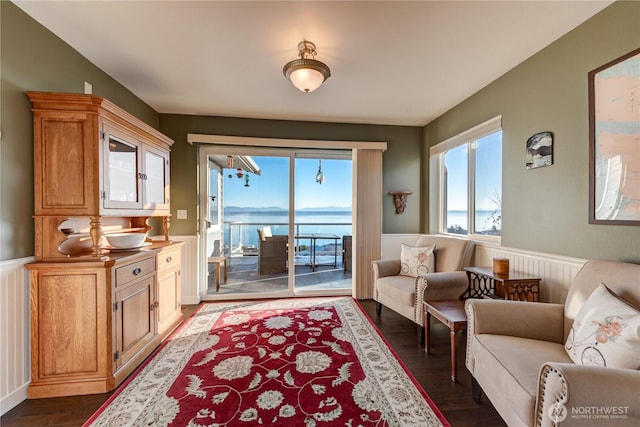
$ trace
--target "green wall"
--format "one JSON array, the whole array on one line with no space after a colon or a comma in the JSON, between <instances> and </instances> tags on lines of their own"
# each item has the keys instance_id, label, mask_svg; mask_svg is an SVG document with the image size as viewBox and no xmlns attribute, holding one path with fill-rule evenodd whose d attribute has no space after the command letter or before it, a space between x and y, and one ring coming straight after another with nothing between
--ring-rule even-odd
<instances>
[{"instance_id":1,"label":"green wall","mask_svg":"<svg viewBox=\"0 0 640 427\"><path fill-rule=\"evenodd\" d=\"M588 209L589 149L587 72L640 47L640 2L617 2L589 20L426 126L425 131L426 146L431 146L501 113L503 124L503 220L502 246L582 258L598 258L640 262L640 226L589 225ZM525 169L525 143L528 137L539 131L551 131L554 135L553 165L531 170ZM424 187L423 199L428 199L428 189ZM437 207L431 205L430 210L434 213Z\"/></svg>"},{"instance_id":2,"label":"green wall","mask_svg":"<svg viewBox=\"0 0 640 427\"><path fill-rule=\"evenodd\" d=\"M10 1L1 0L0 5L0 92L0 143L0 261L34 255L33 200L33 126L30 102L25 94L27 90L82 93L85 81L92 83L94 94L107 98L154 127L158 127L159 115L129 91L86 59L60 39L27 15Z\"/></svg>"},{"instance_id":3,"label":"green wall","mask_svg":"<svg viewBox=\"0 0 640 427\"><path fill-rule=\"evenodd\" d=\"M171 207L174 218L171 223L171 233L175 235L189 235L197 233L197 183L198 146L189 144L186 140L188 133L271 138L318 140L381 141L388 143L388 148L383 157L383 229L385 233L414 233L419 231L420 223L420 190L419 186L421 170L422 127L389 126L269 120L161 114L160 130L175 141L171 155ZM389 190L410 189L416 193L410 197L406 211L401 215L396 215L391 196L387 194ZM187 209L189 213L189 220L179 220L175 219L177 209Z\"/></svg>"}]
</instances>

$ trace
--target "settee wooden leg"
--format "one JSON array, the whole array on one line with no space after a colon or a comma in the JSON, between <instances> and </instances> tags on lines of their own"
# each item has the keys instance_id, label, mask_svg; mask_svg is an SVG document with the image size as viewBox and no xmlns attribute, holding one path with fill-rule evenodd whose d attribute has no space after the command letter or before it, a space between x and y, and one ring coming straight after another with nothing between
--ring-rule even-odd
<instances>
[{"instance_id":1,"label":"settee wooden leg","mask_svg":"<svg viewBox=\"0 0 640 427\"><path fill-rule=\"evenodd\" d=\"M425 342L425 326L420 327L419 325L419 341L422 346L424 346Z\"/></svg>"},{"instance_id":2,"label":"settee wooden leg","mask_svg":"<svg viewBox=\"0 0 640 427\"><path fill-rule=\"evenodd\" d=\"M379 302L377 302L376 305L376 313L379 318L381 316L382 308L382 304Z\"/></svg>"},{"instance_id":3,"label":"settee wooden leg","mask_svg":"<svg viewBox=\"0 0 640 427\"><path fill-rule=\"evenodd\" d=\"M482 392L482 388L481 387L475 378L472 375L471 380L472 397L475 403L481 403Z\"/></svg>"}]
</instances>

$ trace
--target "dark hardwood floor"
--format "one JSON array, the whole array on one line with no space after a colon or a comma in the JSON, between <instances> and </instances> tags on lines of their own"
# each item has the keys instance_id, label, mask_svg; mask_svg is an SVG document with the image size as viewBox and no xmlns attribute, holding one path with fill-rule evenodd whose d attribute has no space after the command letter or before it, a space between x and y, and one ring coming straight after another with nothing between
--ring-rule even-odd
<instances>
[{"instance_id":1,"label":"dark hardwood floor","mask_svg":"<svg viewBox=\"0 0 640 427\"><path fill-rule=\"evenodd\" d=\"M414 323L384 307L380 319L375 315L375 302L370 300L361 301L362 306L396 352L452 426L504 426L505 424L487 399L483 397L482 405L474 403L471 397L471 377L464 364L464 356L466 345L465 335L461 336L458 357L458 383L451 383L450 375L449 330L435 319L432 323L431 353L427 355L418 341L417 328ZM0 427L18 426L81 426L113 393L96 395L29 400L24 401L0 418ZM183 311L186 317L192 313L196 306L184 306Z\"/></svg>"}]
</instances>

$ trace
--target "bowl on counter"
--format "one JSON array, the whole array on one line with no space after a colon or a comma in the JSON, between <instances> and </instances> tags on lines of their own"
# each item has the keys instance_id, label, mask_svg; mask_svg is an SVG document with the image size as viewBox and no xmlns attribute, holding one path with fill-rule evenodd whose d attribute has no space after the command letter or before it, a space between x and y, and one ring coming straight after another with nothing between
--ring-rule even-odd
<instances>
[{"instance_id":1,"label":"bowl on counter","mask_svg":"<svg viewBox=\"0 0 640 427\"><path fill-rule=\"evenodd\" d=\"M147 234L148 233L116 233L104 235L109 245L110 246L115 249L123 249L136 248L140 247L144 244Z\"/></svg>"}]
</instances>

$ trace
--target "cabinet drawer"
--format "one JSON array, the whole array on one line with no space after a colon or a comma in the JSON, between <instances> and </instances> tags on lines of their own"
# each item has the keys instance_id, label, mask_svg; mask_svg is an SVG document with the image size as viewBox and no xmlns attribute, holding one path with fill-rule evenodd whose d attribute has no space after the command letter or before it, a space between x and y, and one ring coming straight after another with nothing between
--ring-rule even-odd
<instances>
[{"instance_id":1,"label":"cabinet drawer","mask_svg":"<svg viewBox=\"0 0 640 427\"><path fill-rule=\"evenodd\" d=\"M155 258L151 257L140 261L117 268L116 269L116 288L125 285L133 280L146 276L155 272Z\"/></svg>"},{"instance_id":2,"label":"cabinet drawer","mask_svg":"<svg viewBox=\"0 0 640 427\"><path fill-rule=\"evenodd\" d=\"M175 250L163 251L157 255L157 269L160 270L168 269L173 267L180 266L180 261L181 252L179 248Z\"/></svg>"}]
</instances>

